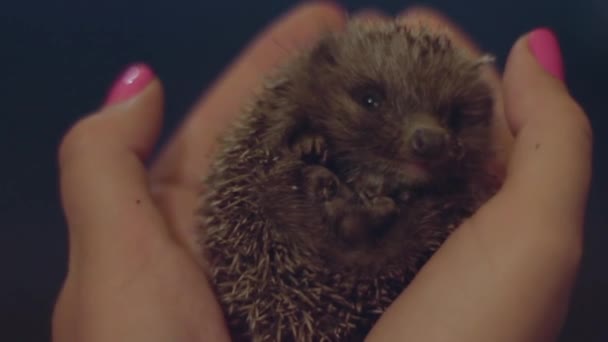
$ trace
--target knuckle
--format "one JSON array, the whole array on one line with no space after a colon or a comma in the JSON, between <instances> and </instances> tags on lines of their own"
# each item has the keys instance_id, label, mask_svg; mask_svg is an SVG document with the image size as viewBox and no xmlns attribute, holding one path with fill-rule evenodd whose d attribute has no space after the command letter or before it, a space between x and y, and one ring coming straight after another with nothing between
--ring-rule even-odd
<instances>
[{"instance_id":1,"label":"knuckle","mask_svg":"<svg viewBox=\"0 0 608 342\"><path fill-rule=\"evenodd\" d=\"M94 115L90 115L77 121L67 132L63 137L59 145L58 153L59 163L64 164L69 160L77 156L82 155L85 151L89 151L91 146L95 146L100 139L100 132L104 130L99 119Z\"/></svg>"},{"instance_id":2,"label":"knuckle","mask_svg":"<svg viewBox=\"0 0 608 342\"><path fill-rule=\"evenodd\" d=\"M316 24L312 27L323 30L328 25L332 27L339 26L345 22L347 15L347 10L336 2L328 1L312 1L302 3L292 10L291 15L288 20L295 22L304 22L308 23L312 22Z\"/></svg>"},{"instance_id":3,"label":"knuckle","mask_svg":"<svg viewBox=\"0 0 608 342\"><path fill-rule=\"evenodd\" d=\"M574 103L570 113L572 113L571 118L570 126L574 131L578 139L583 143L589 146L593 146L593 130L591 122L589 118L581 106L575 103Z\"/></svg>"}]
</instances>

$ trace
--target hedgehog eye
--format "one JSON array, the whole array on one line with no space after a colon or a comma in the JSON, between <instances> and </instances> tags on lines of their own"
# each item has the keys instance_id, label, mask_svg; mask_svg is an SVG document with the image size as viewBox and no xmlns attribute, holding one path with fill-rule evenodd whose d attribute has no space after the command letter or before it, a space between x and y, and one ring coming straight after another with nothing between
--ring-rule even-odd
<instances>
[{"instance_id":1,"label":"hedgehog eye","mask_svg":"<svg viewBox=\"0 0 608 342\"><path fill-rule=\"evenodd\" d=\"M368 109L376 109L381 106L380 105L380 98L372 94L368 94L363 97L361 101L362 105Z\"/></svg>"},{"instance_id":2,"label":"hedgehog eye","mask_svg":"<svg viewBox=\"0 0 608 342\"><path fill-rule=\"evenodd\" d=\"M371 111L376 110L382 106L385 100L384 92L380 87L374 86L366 86L356 90L353 95L353 98L364 108Z\"/></svg>"}]
</instances>

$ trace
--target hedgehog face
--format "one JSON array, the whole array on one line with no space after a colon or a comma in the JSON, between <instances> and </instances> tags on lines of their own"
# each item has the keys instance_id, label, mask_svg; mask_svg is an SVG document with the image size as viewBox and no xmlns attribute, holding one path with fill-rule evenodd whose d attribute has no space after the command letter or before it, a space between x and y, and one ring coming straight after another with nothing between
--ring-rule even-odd
<instances>
[{"instance_id":1,"label":"hedgehog face","mask_svg":"<svg viewBox=\"0 0 608 342\"><path fill-rule=\"evenodd\" d=\"M204 247L215 290L225 311L234 340L362 340L379 316L403 290L415 274L461 220L476 210L482 198L497 189L487 183L479 166L485 159L489 144L488 129L493 104L490 89L480 78L479 62L466 56L445 37L391 23L369 25L352 22L347 31L326 37L308 54L286 66L286 72L273 79L255 105L227 141L208 177L204 205L202 209ZM314 165L316 172L302 172L310 165L291 149L290 140L302 133L324 138L329 155L326 165ZM390 187L370 197L369 203L361 200L359 186L363 183ZM439 182L444 176L467 176L431 189L425 187ZM411 191L412 197L394 196L392 191L408 194L408 185L422 186L422 191ZM328 187L330 178L341 184ZM317 191L326 187L336 191ZM374 215L366 211L371 205ZM381 229L365 231L371 226Z\"/></svg>"},{"instance_id":2,"label":"hedgehog face","mask_svg":"<svg viewBox=\"0 0 608 342\"><path fill-rule=\"evenodd\" d=\"M448 37L387 23L385 28L363 29L327 37L319 43L310 56L311 61L303 71L307 80L298 91L299 106L311 117L316 129L327 139L338 170L348 173L358 169L373 170L383 174L393 174L409 185L426 184L450 172L454 172L459 166L477 159L488 149L489 143L487 133L492 113L493 103L491 89L481 78L480 67L484 61L470 59L453 46Z\"/></svg>"}]
</instances>

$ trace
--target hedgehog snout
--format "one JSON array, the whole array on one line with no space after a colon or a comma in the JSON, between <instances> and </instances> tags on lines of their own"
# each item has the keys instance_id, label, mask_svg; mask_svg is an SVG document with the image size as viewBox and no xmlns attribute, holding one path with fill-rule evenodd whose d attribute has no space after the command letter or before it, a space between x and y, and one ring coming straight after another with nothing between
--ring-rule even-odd
<instances>
[{"instance_id":1,"label":"hedgehog snout","mask_svg":"<svg viewBox=\"0 0 608 342\"><path fill-rule=\"evenodd\" d=\"M442 156L446 153L449 139L449 134L443 129L439 127L420 127L413 132L409 142L413 153L419 158L424 160L435 159Z\"/></svg>"}]
</instances>

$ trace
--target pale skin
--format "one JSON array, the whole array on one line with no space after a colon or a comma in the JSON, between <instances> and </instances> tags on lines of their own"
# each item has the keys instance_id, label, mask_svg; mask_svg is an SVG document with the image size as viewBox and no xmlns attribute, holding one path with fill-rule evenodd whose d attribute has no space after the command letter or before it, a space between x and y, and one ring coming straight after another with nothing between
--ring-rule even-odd
<instances>
[{"instance_id":1,"label":"pale skin","mask_svg":"<svg viewBox=\"0 0 608 342\"><path fill-rule=\"evenodd\" d=\"M131 100L102 108L81 120L66 134L59 151L62 198L69 229L70 247L69 270L53 316L53 341L229 341L225 323L204 271L205 265L196 261L199 250L193 238L194 216L201 179L209 165L217 137L238 114L243 101L259 86L264 73L289 58L289 53L313 44L324 29L340 30L347 18L338 7L325 4L307 4L293 10L265 30L241 55L203 97L149 168L144 166L157 139L162 119L162 88L159 80L155 80ZM523 35L512 48L504 75L494 72L487 74L497 89L496 138L504 153L498 165L506 165L506 180L503 189L454 233L383 316L368 336L369 341L411 340L416 341L552 341L559 335L581 259L583 235L583 218L591 172L591 130L586 115L568 93L563 83L544 71L534 59ZM434 25L446 25L460 32L445 19L427 9L404 12L406 18L418 18ZM478 51L465 35L459 32L457 41L473 51ZM380 13L366 12L370 20L384 20Z\"/></svg>"}]
</instances>

